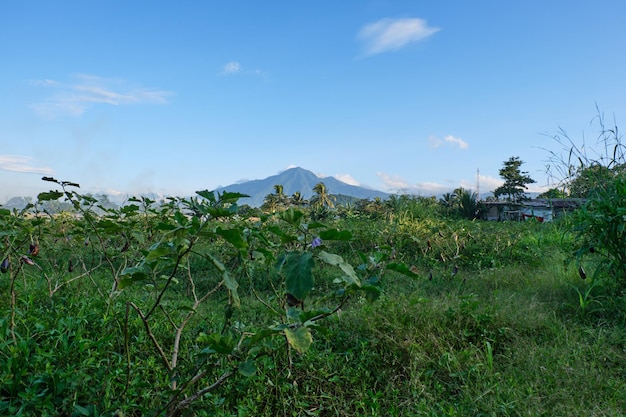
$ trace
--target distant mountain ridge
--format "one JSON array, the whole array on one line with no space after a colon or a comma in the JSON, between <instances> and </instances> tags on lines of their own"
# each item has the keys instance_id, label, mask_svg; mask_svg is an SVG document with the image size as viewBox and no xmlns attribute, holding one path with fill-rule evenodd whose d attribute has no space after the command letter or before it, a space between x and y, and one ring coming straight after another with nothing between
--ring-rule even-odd
<instances>
[{"instance_id":1,"label":"distant mountain ridge","mask_svg":"<svg viewBox=\"0 0 626 417\"><path fill-rule=\"evenodd\" d=\"M298 167L294 167L286 170L278 174L262 179L248 181L225 186L215 189L220 193L225 191L242 193L251 196L248 198L243 198L239 200L240 204L247 204L253 207L258 207L262 205L266 196L275 193L274 185L283 185L283 194L290 196L296 192L300 192L303 198L310 199L314 194L313 189L317 183L323 182L325 185L329 194L336 195L344 195L354 197L360 199L373 199L377 197L384 199L388 198L391 194L380 191L358 186L348 184L333 177L320 177L308 170Z\"/></svg>"}]
</instances>

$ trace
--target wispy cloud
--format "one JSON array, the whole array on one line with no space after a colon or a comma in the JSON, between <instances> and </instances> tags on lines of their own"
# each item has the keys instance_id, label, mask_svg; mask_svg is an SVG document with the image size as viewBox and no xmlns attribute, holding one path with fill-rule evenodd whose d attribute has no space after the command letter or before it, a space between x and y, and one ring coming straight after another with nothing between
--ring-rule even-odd
<instances>
[{"instance_id":1,"label":"wispy cloud","mask_svg":"<svg viewBox=\"0 0 626 417\"><path fill-rule=\"evenodd\" d=\"M258 76L265 75L263 71L259 69L254 69L252 70L244 68L238 61L231 61L224 64L220 73L222 75L234 75L238 74L247 75L256 75Z\"/></svg>"},{"instance_id":2,"label":"wispy cloud","mask_svg":"<svg viewBox=\"0 0 626 417\"><path fill-rule=\"evenodd\" d=\"M478 182L479 190L481 194L491 192L503 184L505 182L501 179L500 179L485 175L478 175ZM476 178L470 180L465 180L465 179L460 182L460 186L466 189L476 191Z\"/></svg>"},{"instance_id":3,"label":"wispy cloud","mask_svg":"<svg viewBox=\"0 0 626 417\"><path fill-rule=\"evenodd\" d=\"M435 182L424 182L410 183L403 178L396 176L391 176L385 173L379 172L376 174L383 182L388 192L411 194L425 196L427 197L440 195L451 191L460 186L470 189L474 188L468 185L469 183L462 180L460 185L454 185L451 183L443 184Z\"/></svg>"},{"instance_id":4,"label":"wispy cloud","mask_svg":"<svg viewBox=\"0 0 626 417\"><path fill-rule=\"evenodd\" d=\"M469 148L469 143L460 138L450 135L448 135L441 139L435 136L431 136L427 139L431 148L436 148L440 147L445 144L448 144L459 147L461 149L465 149Z\"/></svg>"},{"instance_id":5,"label":"wispy cloud","mask_svg":"<svg viewBox=\"0 0 626 417\"><path fill-rule=\"evenodd\" d=\"M381 180L385 186L386 189L396 191L404 190L410 187L409 183L404 179L399 176L392 176L382 172L377 172L377 175Z\"/></svg>"},{"instance_id":6,"label":"wispy cloud","mask_svg":"<svg viewBox=\"0 0 626 417\"><path fill-rule=\"evenodd\" d=\"M162 90L142 87L130 86L126 81L109 79L91 75L80 74L74 76L72 81L67 83L48 79L31 81L31 85L38 87L44 87L51 90L51 94L33 105L32 108L41 116L47 118L56 118L62 116L79 116L85 113L90 107L100 104L119 106L144 103L163 104L167 103L170 92Z\"/></svg>"},{"instance_id":7,"label":"wispy cloud","mask_svg":"<svg viewBox=\"0 0 626 417\"><path fill-rule=\"evenodd\" d=\"M350 185L360 186L361 184L349 174L337 174L333 176L335 177L333 178L339 179L338 180Z\"/></svg>"},{"instance_id":8,"label":"wispy cloud","mask_svg":"<svg viewBox=\"0 0 626 417\"><path fill-rule=\"evenodd\" d=\"M401 49L409 44L423 40L440 30L440 28L434 27L430 27L424 19L416 18L404 18L396 19L387 18L365 25L358 33L357 38L363 42L364 52L365 55L372 55Z\"/></svg>"},{"instance_id":9,"label":"wispy cloud","mask_svg":"<svg viewBox=\"0 0 626 417\"><path fill-rule=\"evenodd\" d=\"M241 71L241 67L240 63L235 61L230 61L232 62L229 62L223 66L223 74L233 74L238 73Z\"/></svg>"},{"instance_id":10,"label":"wispy cloud","mask_svg":"<svg viewBox=\"0 0 626 417\"><path fill-rule=\"evenodd\" d=\"M43 166L39 166L31 157L14 155L0 155L0 170L6 171L26 173L34 173L48 175L54 174L54 171L50 168Z\"/></svg>"}]
</instances>

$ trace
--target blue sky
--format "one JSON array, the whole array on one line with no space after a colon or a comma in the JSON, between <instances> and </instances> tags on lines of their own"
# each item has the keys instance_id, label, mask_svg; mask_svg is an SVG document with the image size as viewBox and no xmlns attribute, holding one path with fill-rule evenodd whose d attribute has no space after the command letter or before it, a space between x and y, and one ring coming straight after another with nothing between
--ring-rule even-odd
<instances>
[{"instance_id":1,"label":"blue sky","mask_svg":"<svg viewBox=\"0 0 626 417\"><path fill-rule=\"evenodd\" d=\"M599 128L591 122L598 108L618 124L626 113L626 33L623 29L626 5L622 0L572 1L553 0L497 1L281 1L56 1L5 2L0 18L0 204L13 196L32 196L51 187L40 179L44 175L80 183L83 191L121 196L150 192L180 196L245 180L264 178L295 165L351 183L387 191L434 195L460 187L475 189L478 168L481 193L492 190L501 183L498 172L507 158L518 155L535 181L533 191L549 184L545 169L550 150L559 151L560 147L550 136L563 127L573 139L593 142Z\"/></svg>"}]
</instances>

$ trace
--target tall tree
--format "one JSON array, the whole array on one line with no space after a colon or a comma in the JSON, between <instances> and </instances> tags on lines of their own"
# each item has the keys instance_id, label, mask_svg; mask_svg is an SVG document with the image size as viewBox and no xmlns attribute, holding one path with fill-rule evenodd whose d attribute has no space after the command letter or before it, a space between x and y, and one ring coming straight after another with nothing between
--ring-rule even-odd
<instances>
[{"instance_id":1,"label":"tall tree","mask_svg":"<svg viewBox=\"0 0 626 417\"><path fill-rule=\"evenodd\" d=\"M290 204L297 206L295 207L299 207L303 206L307 204L307 202L299 191L295 191L290 198Z\"/></svg>"},{"instance_id":2,"label":"tall tree","mask_svg":"<svg viewBox=\"0 0 626 417\"><path fill-rule=\"evenodd\" d=\"M528 184L537 182L529 176L527 172L521 172L521 166L523 163L519 157L510 157L509 160L505 161L502 168L499 172L500 177L505 181L503 185L494 190L494 196L498 198L503 195L506 195L508 201L519 202L525 198L524 194Z\"/></svg>"},{"instance_id":3,"label":"tall tree","mask_svg":"<svg viewBox=\"0 0 626 417\"><path fill-rule=\"evenodd\" d=\"M458 212L461 217L466 218L471 220L475 219L479 217L481 205L478 201L478 194L474 192L461 187L454 190L455 199L458 205Z\"/></svg>"},{"instance_id":4,"label":"tall tree","mask_svg":"<svg viewBox=\"0 0 626 417\"><path fill-rule=\"evenodd\" d=\"M269 212L273 212L285 209L288 201L288 197L284 194L282 185L278 184L273 186L275 193L266 195L263 205L260 207L264 210Z\"/></svg>"},{"instance_id":5,"label":"tall tree","mask_svg":"<svg viewBox=\"0 0 626 417\"><path fill-rule=\"evenodd\" d=\"M337 198L329 194L327 188L323 182L319 182L314 186L313 191L315 194L312 199L312 204L317 207L330 207L330 208L334 207L334 202Z\"/></svg>"}]
</instances>

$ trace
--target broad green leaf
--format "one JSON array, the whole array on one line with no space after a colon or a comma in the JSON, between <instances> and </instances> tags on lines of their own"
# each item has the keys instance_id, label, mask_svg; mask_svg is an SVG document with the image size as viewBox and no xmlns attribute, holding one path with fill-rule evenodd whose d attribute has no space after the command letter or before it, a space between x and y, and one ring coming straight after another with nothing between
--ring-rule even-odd
<instances>
[{"instance_id":1,"label":"broad green leaf","mask_svg":"<svg viewBox=\"0 0 626 417\"><path fill-rule=\"evenodd\" d=\"M256 372L256 366L254 362L250 359L247 359L247 360L241 363L238 367L238 372L242 375L248 377L249 377L253 376Z\"/></svg>"},{"instance_id":2,"label":"broad green leaf","mask_svg":"<svg viewBox=\"0 0 626 417\"><path fill-rule=\"evenodd\" d=\"M208 347L204 349L205 353L209 353L211 352L223 354L230 354L235 347L236 343L234 339L229 335L221 335L217 333L208 334L200 333L196 340L199 343L206 344Z\"/></svg>"},{"instance_id":3,"label":"broad green leaf","mask_svg":"<svg viewBox=\"0 0 626 417\"><path fill-rule=\"evenodd\" d=\"M137 282L147 279L149 276L144 266L140 264L140 266L131 267L127 268L122 272L120 282L119 280L117 289L123 289Z\"/></svg>"},{"instance_id":4,"label":"broad green leaf","mask_svg":"<svg viewBox=\"0 0 626 417\"><path fill-rule=\"evenodd\" d=\"M174 217L177 223L181 226L185 226L187 225L189 221L187 217L182 213L180 211L176 211L174 214Z\"/></svg>"},{"instance_id":5,"label":"broad green leaf","mask_svg":"<svg viewBox=\"0 0 626 417\"><path fill-rule=\"evenodd\" d=\"M230 229L226 229L219 227L215 230L217 234L222 237L236 248L241 250L245 250L248 245L244 237L241 229L237 228Z\"/></svg>"},{"instance_id":6,"label":"broad green leaf","mask_svg":"<svg viewBox=\"0 0 626 417\"><path fill-rule=\"evenodd\" d=\"M307 229L310 230L316 229L319 228L326 228L328 227L324 224L319 222L315 222L315 221L307 224Z\"/></svg>"},{"instance_id":7,"label":"broad green leaf","mask_svg":"<svg viewBox=\"0 0 626 417\"><path fill-rule=\"evenodd\" d=\"M96 225L96 227L101 230L108 234L115 234L121 231L122 227L118 224L109 219L99 221Z\"/></svg>"},{"instance_id":8,"label":"broad green leaf","mask_svg":"<svg viewBox=\"0 0 626 417\"><path fill-rule=\"evenodd\" d=\"M285 272L286 282L286 291L291 294L299 300L304 300L309 291L313 288L313 279L312 270L314 265L314 261L310 252L291 252L287 254L285 262L281 269Z\"/></svg>"},{"instance_id":9,"label":"broad green leaf","mask_svg":"<svg viewBox=\"0 0 626 417\"><path fill-rule=\"evenodd\" d=\"M266 229L269 231L280 237L281 241L281 243L289 243L297 240L297 237L286 233L281 229L277 226L270 226Z\"/></svg>"},{"instance_id":10,"label":"broad green leaf","mask_svg":"<svg viewBox=\"0 0 626 417\"><path fill-rule=\"evenodd\" d=\"M336 229L331 229L329 230L324 230L319 232L320 238L324 240L330 240L347 241L352 240L353 237L351 232L346 230L340 231Z\"/></svg>"},{"instance_id":11,"label":"broad green leaf","mask_svg":"<svg viewBox=\"0 0 626 417\"><path fill-rule=\"evenodd\" d=\"M360 281L353 268L349 263L345 262L341 256L334 254L329 253L325 251L320 251L319 258L326 263L334 266L338 266L346 275L342 278L346 283L350 284L354 284L360 286Z\"/></svg>"},{"instance_id":12,"label":"broad green leaf","mask_svg":"<svg viewBox=\"0 0 626 417\"><path fill-rule=\"evenodd\" d=\"M215 195L213 191L203 190L201 191L196 191L196 194L212 202L216 201Z\"/></svg>"},{"instance_id":13,"label":"broad green leaf","mask_svg":"<svg viewBox=\"0 0 626 417\"><path fill-rule=\"evenodd\" d=\"M161 242L152 246L149 251L145 257L146 261L150 261L168 255L172 253L172 248L166 244L164 244Z\"/></svg>"},{"instance_id":14,"label":"broad green leaf","mask_svg":"<svg viewBox=\"0 0 626 417\"><path fill-rule=\"evenodd\" d=\"M381 290L377 287L370 285L364 285L359 289L365 293L365 297L368 301L372 302L377 300L380 296L381 294Z\"/></svg>"},{"instance_id":15,"label":"broad green leaf","mask_svg":"<svg viewBox=\"0 0 626 417\"><path fill-rule=\"evenodd\" d=\"M0 209L0 216L9 216L11 215L11 211L9 209L1 208Z\"/></svg>"},{"instance_id":16,"label":"broad green leaf","mask_svg":"<svg viewBox=\"0 0 626 417\"><path fill-rule=\"evenodd\" d=\"M295 209L291 207L291 208L288 209L279 213L279 218L284 221L288 223L296 226L300 224L302 219L304 215L304 213Z\"/></svg>"},{"instance_id":17,"label":"broad green leaf","mask_svg":"<svg viewBox=\"0 0 626 417\"><path fill-rule=\"evenodd\" d=\"M72 415L84 416L88 416L92 415L92 414L91 410L85 407L81 406L77 404L74 404L74 414Z\"/></svg>"},{"instance_id":18,"label":"broad green leaf","mask_svg":"<svg viewBox=\"0 0 626 417\"><path fill-rule=\"evenodd\" d=\"M288 328L284 330L287 339L290 345L300 353L306 352L312 343L312 337L310 329L307 327L300 327L294 330Z\"/></svg>"},{"instance_id":19,"label":"broad green leaf","mask_svg":"<svg viewBox=\"0 0 626 417\"><path fill-rule=\"evenodd\" d=\"M128 215L133 213L139 211L139 206L134 204L130 204L125 206L124 206L120 209L121 213Z\"/></svg>"},{"instance_id":20,"label":"broad green leaf","mask_svg":"<svg viewBox=\"0 0 626 417\"><path fill-rule=\"evenodd\" d=\"M240 198L245 198L250 197L249 195L241 193L235 192L224 192L221 194L219 194L219 202L224 203L233 203L237 202Z\"/></svg>"},{"instance_id":21,"label":"broad green leaf","mask_svg":"<svg viewBox=\"0 0 626 417\"><path fill-rule=\"evenodd\" d=\"M50 191L48 192L43 192L39 194L38 195L38 201L47 201L56 200L65 195L61 192L57 191Z\"/></svg>"},{"instance_id":22,"label":"broad green leaf","mask_svg":"<svg viewBox=\"0 0 626 417\"><path fill-rule=\"evenodd\" d=\"M177 228L175 225L167 223L161 222L156 225L155 229L161 231L169 231L173 230Z\"/></svg>"},{"instance_id":23,"label":"broad green leaf","mask_svg":"<svg viewBox=\"0 0 626 417\"><path fill-rule=\"evenodd\" d=\"M395 271L407 276L412 277L419 277L419 275L415 273L408 267L403 263L390 263L386 265L387 269Z\"/></svg>"},{"instance_id":24,"label":"broad green leaf","mask_svg":"<svg viewBox=\"0 0 626 417\"><path fill-rule=\"evenodd\" d=\"M299 310L299 320L304 323L305 322L312 318L317 317L323 315L329 314L332 310L328 308L319 308L321 309L309 310L305 311Z\"/></svg>"},{"instance_id":25,"label":"broad green leaf","mask_svg":"<svg viewBox=\"0 0 626 417\"><path fill-rule=\"evenodd\" d=\"M283 329L268 328L257 332L252 336L251 336L250 340L254 343L256 343L261 340L270 337L283 333Z\"/></svg>"}]
</instances>

